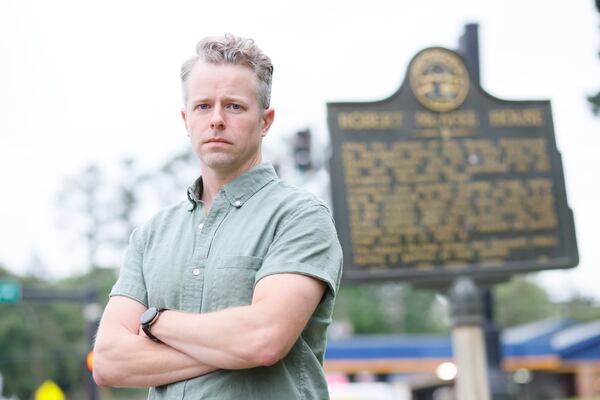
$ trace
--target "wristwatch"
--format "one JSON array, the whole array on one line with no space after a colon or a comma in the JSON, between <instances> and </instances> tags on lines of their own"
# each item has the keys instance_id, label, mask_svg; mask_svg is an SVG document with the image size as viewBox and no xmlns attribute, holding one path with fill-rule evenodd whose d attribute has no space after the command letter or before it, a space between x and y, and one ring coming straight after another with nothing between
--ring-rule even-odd
<instances>
[{"instance_id":1,"label":"wristwatch","mask_svg":"<svg viewBox=\"0 0 600 400\"><path fill-rule=\"evenodd\" d=\"M140 324L142 329L147 336L147 337L156 342L162 342L158 338L153 335L150 330L151 326L156 322L161 312L165 310L164 308L150 307L141 315L140 320Z\"/></svg>"}]
</instances>

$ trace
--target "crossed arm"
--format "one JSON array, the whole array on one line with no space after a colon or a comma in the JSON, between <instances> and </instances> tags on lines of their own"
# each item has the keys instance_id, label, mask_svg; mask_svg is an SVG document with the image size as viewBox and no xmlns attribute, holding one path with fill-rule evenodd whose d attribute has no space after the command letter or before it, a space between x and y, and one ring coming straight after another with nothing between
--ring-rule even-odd
<instances>
[{"instance_id":1,"label":"crossed arm","mask_svg":"<svg viewBox=\"0 0 600 400\"><path fill-rule=\"evenodd\" d=\"M152 327L152 333L164 343L155 343L140 333L139 320L146 307L134 300L116 295L110 299L101 321L94 350L94 378L100 386L146 387L166 384L202 375L218 369L241 369L274 364L287 354L306 325L325 292L325 284L317 279L297 274L276 274L261 279L256 286L251 305L235 307L215 312L198 314L172 310L164 311Z\"/></svg>"}]
</instances>

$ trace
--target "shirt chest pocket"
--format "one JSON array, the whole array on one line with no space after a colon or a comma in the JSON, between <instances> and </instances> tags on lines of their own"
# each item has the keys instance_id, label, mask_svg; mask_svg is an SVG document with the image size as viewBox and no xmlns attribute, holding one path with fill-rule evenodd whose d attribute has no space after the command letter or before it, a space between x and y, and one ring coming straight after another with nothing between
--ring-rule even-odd
<instances>
[{"instance_id":1,"label":"shirt chest pocket","mask_svg":"<svg viewBox=\"0 0 600 400\"><path fill-rule=\"evenodd\" d=\"M218 310L226 308L251 304L254 290L254 282L256 273L262 264L262 258L250 256L223 256L216 264L211 290L211 305L213 310Z\"/></svg>"}]
</instances>

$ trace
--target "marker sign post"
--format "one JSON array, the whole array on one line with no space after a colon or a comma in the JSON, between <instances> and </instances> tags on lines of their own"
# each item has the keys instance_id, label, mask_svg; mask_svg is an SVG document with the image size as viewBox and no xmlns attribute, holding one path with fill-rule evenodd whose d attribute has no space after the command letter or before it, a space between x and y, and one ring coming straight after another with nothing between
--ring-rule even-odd
<instances>
[{"instance_id":1,"label":"marker sign post","mask_svg":"<svg viewBox=\"0 0 600 400\"><path fill-rule=\"evenodd\" d=\"M465 400L484 400L489 398L490 386L485 370L487 362L483 344L482 321L477 284L489 284L508 279L513 274L539 270L575 267L579 262L572 211L567 202L561 158L555 142L550 101L508 101L495 98L480 87L477 77L472 78L464 60L457 52L439 47L423 49L411 60L403 85L389 98L372 102L327 103L332 152L330 168L334 215L344 254L344 282L401 280L450 292L453 311L453 337L455 356L459 369L457 379L458 398Z\"/></svg>"}]
</instances>

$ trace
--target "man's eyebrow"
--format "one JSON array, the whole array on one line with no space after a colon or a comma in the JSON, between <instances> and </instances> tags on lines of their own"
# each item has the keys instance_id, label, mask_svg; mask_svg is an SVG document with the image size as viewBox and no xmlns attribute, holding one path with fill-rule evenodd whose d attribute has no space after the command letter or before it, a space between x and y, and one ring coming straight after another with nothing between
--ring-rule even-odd
<instances>
[{"instance_id":1,"label":"man's eyebrow","mask_svg":"<svg viewBox=\"0 0 600 400\"><path fill-rule=\"evenodd\" d=\"M224 101L234 101L247 103L248 101L244 96L232 94L230 95L224 95L220 98ZM193 97L189 100L194 103L200 102L204 102L213 101L213 99L209 96L196 96L198 97Z\"/></svg>"},{"instance_id":2,"label":"man's eyebrow","mask_svg":"<svg viewBox=\"0 0 600 400\"><path fill-rule=\"evenodd\" d=\"M225 95L224 94L223 99L227 101L232 101L247 102L247 101L244 96L237 95L233 95L233 94L231 95Z\"/></svg>"},{"instance_id":3,"label":"man's eyebrow","mask_svg":"<svg viewBox=\"0 0 600 400\"><path fill-rule=\"evenodd\" d=\"M209 101L209 97L203 96L199 96L197 97L193 97L189 100L194 103L199 102L204 102Z\"/></svg>"}]
</instances>

